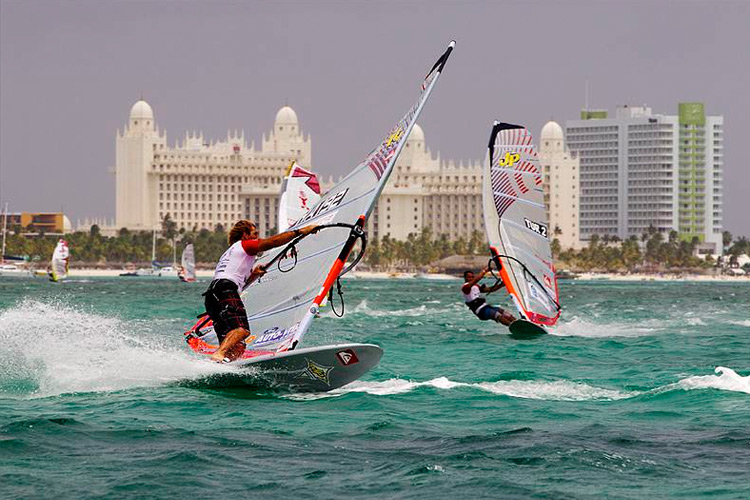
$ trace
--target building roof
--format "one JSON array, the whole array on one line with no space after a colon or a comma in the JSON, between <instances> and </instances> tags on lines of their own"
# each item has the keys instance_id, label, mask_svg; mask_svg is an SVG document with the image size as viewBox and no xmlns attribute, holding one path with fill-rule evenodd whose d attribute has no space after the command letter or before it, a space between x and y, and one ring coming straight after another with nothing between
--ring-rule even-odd
<instances>
[{"instance_id":1,"label":"building roof","mask_svg":"<svg viewBox=\"0 0 750 500\"><path fill-rule=\"evenodd\" d=\"M564 136L563 131L561 127L557 122L553 121L548 121L543 127L541 133L541 139L554 140L563 140Z\"/></svg>"},{"instance_id":2,"label":"building roof","mask_svg":"<svg viewBox=\"0 0 750 500\"><path fill-rule=\"evenodd\" d=\"M146 119L153 120L153 111L150 105L146 101L142 100L138 100L132 107L130 113L130 119Z\"/></svg>"},{"instance_id":3,"label":"building roof","mask_svg":"<svg viewBox=\"0 0 750 500\"><path fill-rule=\"evenodd\" d=\"M423 141L425 140L425 136L423 130L419 125L415 123L408 139L410 141Z\"/></svg>"},{"instance_id":4,"label":"building roof","mask_svg":"<svg viewBox=\"0 0 750 500\"><path fill-rule=\"evenodd\" d=\"M275 121L276 123L280 123L291 124L289 123L297 124L298 120L296 112L292 108L288 106L283 106L277 113Z\"/></svg>"}]
</instances>

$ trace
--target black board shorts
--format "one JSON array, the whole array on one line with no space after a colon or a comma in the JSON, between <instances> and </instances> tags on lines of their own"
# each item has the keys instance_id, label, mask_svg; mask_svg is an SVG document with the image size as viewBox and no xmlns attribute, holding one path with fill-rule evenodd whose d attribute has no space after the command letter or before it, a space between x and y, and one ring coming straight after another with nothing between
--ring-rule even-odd
<instances>
[{"instance_id":1,"label":"black board shorts","mask_svg":"<svg viewBox=\"0 0 750 500\"><path fill-rule=\"evenodd\" d=\"M208 289L204 294L205 298L205 307L207 312L213 323L214 330L220 342L223 342L225 336L230 332L238 328L243 328L250 331L246 310L239 294L237 286L234 282L225 279L213 280Z\"/></svg>"}]
</instances>

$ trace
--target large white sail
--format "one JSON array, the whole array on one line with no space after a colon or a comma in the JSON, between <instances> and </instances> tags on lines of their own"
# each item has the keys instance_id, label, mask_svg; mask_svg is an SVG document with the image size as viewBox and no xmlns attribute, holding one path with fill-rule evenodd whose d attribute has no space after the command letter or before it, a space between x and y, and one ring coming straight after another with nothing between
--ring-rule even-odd
<instances>
[{"instance_id":1,"label":"large white sail","mask_svg":"<svg viewBox=\"0 0 750 500\"><path fill-rule=\"evenodd\" d=\"M289 167L282 183L278 215L278 232L284 231L309 212L311 208L317 204L321 196L320 186L317 175L301 166L294 160Z\"/></svg>"},{"instance_id":2,"label":"large white sail","mask_svg":"<svg viewBox=\"0 0 750 500\"><path fill-rule=\"evenodd\" d=\"M242 295L246 308L252 333L256 336L251 349L283 350L294 347L308 328L322 301L337 278L380 194L423 106L432 91L455 44L452 42L430 70L423 83L416 103L367 157L352 172L329 191L310 211L289 229L295 229L311 224L319 225L341 223L358 226L358 231L347 228L328 228L301 240L296 247L298 257L279 260L281 271L277 265L269 266L267 274L249 286ZM272 251L258 260L259 265L268 263L277 252Z\"/></svg>"},{"instance_id":3,"label":"large white sail","mask_svg":"<svg viewBox=\"0 0 750 500\"><path fill-rule=\"evenodd\" d=\"M53 281L60 281L68 276L69 249L66 240L60 239L57 244L53 253L50 265L50 279Z\"/></svg>"},{"instance_id":4,"label":"large white sail","mask_svg":"<svg viewBox=\"0 0 750 500\"><path fill-rule=\"evenodd\" d=\"M188 282L193 282L196 280L194 247L192 243L188 243L185 247L182 253L181 260L181 268L178 275L181 281Z\"/></svg>"},{"instance_id":5,"label":"large white sail","mask_svg":"<svg viewBox=\"0 0 750 500\"><path fill-rule=\"evenodd\" d=\"M493 261L521 316L536 324L551 326L555 324L560 314L558 289L550 247L550 234L545 212L542 175L537 152L533 144L530 132L522 126L496 122L493 127L489 143L489 162L483 177L483 201L485 226Z\"/></svg>"}]
</instances>

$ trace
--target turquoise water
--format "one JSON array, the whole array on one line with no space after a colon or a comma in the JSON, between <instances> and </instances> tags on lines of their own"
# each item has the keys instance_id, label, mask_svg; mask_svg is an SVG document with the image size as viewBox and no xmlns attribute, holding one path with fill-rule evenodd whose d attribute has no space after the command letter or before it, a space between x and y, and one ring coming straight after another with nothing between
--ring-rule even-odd
<instances>
[{"instance_id":1,"label":"turquoise water","mask_svg":"<svg viewBox=\"0 0 750 500\"><path fill-rule=\"evenodd\" d=\"M306 338L307 346L342 341L375 342L386 350L380 365L364 379L333 393L308 395L213 389L185 384L231 368L205 362L190 354L180 335L199 310L204 283L93 278L55 285L44 281L0 281L0 498L117 498L212 497L305 498L583 498L750 498L750 283L659 283L561 282L562 322L555 333L535 340L512 340L499 326L477 321L459 301L458 281L410 280L346 280L347 315L340 320L325 312Z\"/></svg>"}]
</instances>

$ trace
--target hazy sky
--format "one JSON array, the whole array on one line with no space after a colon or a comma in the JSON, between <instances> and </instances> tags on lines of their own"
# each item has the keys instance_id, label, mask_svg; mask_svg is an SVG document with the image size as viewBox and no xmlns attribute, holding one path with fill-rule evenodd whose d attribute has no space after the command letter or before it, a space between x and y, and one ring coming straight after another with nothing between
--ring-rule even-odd
<instances>
[{"instance_id":1,"label":"hazy sky","mask_svg":"<svg viewBox=\"0 0 750 500\"><path fill-rule=\"evenodd\" d=\"M276 111L287 102L297 111L302 129L313 139L313 168L325 175L340 175L356 165L415 101L423 76L453 38L458 44L420 120L428 146L442 157L465 161L482 158L493 119L526 124L537 136L546 120L576 119L584 102L585 81L590 85L590 107L613 109L618 104L648 104L657 113L676 114L679 101L705 101L707 113L725 116L724 228L750 236L750 165L743 137L750 137L750 1L648 1L640 2L568 1L508 2L428 1L229 2L207 1L68 1L0 0L0 201L8 201L12 211L64 211L74 221L87 216L114 217L115 133L126 124L130 107L142 95L153 107L157 124L167 131L170 146L188 130L202 130L208 138L223 139L228 129L244 129L247 138L257 141L272 127Z\"/></svg>"}]
</instances>

